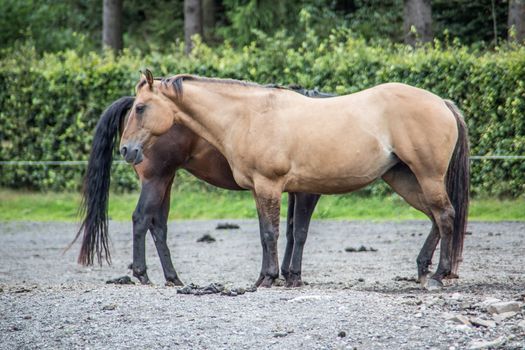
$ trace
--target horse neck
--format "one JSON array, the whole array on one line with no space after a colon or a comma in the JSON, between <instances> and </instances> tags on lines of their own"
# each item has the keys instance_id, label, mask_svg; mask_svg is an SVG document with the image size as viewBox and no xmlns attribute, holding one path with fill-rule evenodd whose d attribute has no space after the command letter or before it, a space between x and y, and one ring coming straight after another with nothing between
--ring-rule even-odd
<instances>
[{"instance_id":1,"label":"horse neck","mask_svg":"<svg viewBox=\"0 0 525 350\"><path fill-rule=\"evenodd\" d=\"M262 87L248 87L231 84L196 82L184 82L182 101L177 103L181 113L177 113L176 119L198 135L203 138L225 155L225 148L222 141L233 126L237 125L249 116L250 112L266 109L267 101L273 90Z\"/></svg>"}]
</instances>

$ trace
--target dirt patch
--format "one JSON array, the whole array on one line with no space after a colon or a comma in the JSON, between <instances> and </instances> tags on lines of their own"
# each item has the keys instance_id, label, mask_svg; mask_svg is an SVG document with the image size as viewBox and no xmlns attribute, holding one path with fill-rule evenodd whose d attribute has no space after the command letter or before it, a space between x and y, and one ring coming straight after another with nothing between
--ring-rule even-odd
<instances>
[{"instance_id":1,"label":"dirt patch","mask_svg":"<svg viewBox=\"0 0 525 350\"><path fill-rule=\"evenodd\" d=\"M414 282L416 274L415 259L431 226L425 222L397 222L381 224L363 222L317 221L312 224L304 252L303 279L310 283L301 289L275 287L230 298L217 293L197 296L178 294L176 288L166 287L152 240L148 237L147 258L149 275L155 286L108 284L104 282L127 273L132 254L131 223L111 223L110 228L113 246L113 266L84 268L76 264L77 245L70 251L62 252L76 232L76 225L60 223L0 223L0 320L1 348L124 348L128 347L214 349L246 348L305 349L334 348L383 349L402 348L406 349L497 348L521 349L525 343L525 326L523 306L525 295L525 223L470 223L459 280L447 280L444 291L430 292L423 290ZM227 291L253 284L259 274L261 251L257 221L234 221L239 230L214 230L219 221L184 221L169 223L169 243L175 266L182 280L188 284L207 286L216 280ZM196 243L197 239L213 230L216 241L212 244ZM344 248L362 246L378 250L348 254ZM280 254L284 253L283 233L280 240Z\"/></svg>"}]
</instances>

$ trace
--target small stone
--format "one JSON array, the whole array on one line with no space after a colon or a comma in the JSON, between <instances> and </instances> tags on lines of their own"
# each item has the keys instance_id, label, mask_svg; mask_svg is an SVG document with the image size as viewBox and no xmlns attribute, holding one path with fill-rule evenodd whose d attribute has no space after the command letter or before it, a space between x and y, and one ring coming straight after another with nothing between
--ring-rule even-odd
<instances>
[{"instance_id":1,"label":"small stone","mask_svg":"<svg viewBox=\"0 0 525 350\"><path fill-rule=\"evenodd\" d=\"M363 278L358 278L358 282L365 282L365 279Z\"/></svg>"},{"instance_id":2,"label":"small stone","mask_svg":"<svg viewBox=\"0 0 525 350\"><path fill-rule=\"evenodd\" d=\"M525 293L522 293L515 295L514 300L522 302L525 301Z\"/></svg>"},{"instance_id":3,"label":"small stone","mask_svg":"<svg viewBox=\"0 0 525 350\"><path fill-rule=\"evenodd\" d=\"M112 279L106 281L106 284L114 284L129 285L133 285L135 284L131 279L129 276L121 276L123 277L119 277Z\"/></svg>"},{"instance_id":4,"label":"small stone","mask_svg":"<svg viewBox=\"0 0 525 350\"><path fill-rule=\"evenodd\" d=\"M346 333L345 331L341 331L338 333L338 337L342 338L346 337Z\"/></svg>"},{"instance_id":5,"label":"small stone","mask_svg":"<svg viewBox=\"0 0 525 350\"><path fill-rule=\"evenodd\" d=\"M494 314L500 314L508 312L519 312L520 310L520 306L519 302L513 301L510 301L506 302L501 302L495 303L488 305L487 310L489 313Z\"/></svg>"},{"instance_id":6,"label":"small stone","mask_svg":"<svg viewBox=\"0 0 525 350\"><path fill-rule=\"evenodd\" d=\"M496 339L491 341L475 341L471 342L469 347L467 348L470 350L476 350L492 348L497 348L502 345L506 342L506 338L504 337L500 337Z\"/></svg>"},{"instance_id":7,"label":"small stone","mask_svg":"<svg viewBox=\"0 0 525 350\"><path fill-rule=\"evenodd\" d=\"M471 325L471 323L468 318L462 315L458 314L453 314L455 315L451 315L446 319L449 321L451 321L457 324L461 324L469 326Z\"/></svg>"},{"instance_id":8,"label":"small stone","mask_svg":"<svg viewBox=\"0 0 525 350\"><path fill-rule=\"evenodd\" d=\"M198 239L197 238L197 242L201 242L210 243L217 241L216 240L215 238L208 234L206 234L204 235Z\"/></svg>"},{"instance_id":9,"label":"small stone","mask_svg":"<svg viewBox=\"0 0 525 350\"><path fill-rule=\"evenodd\" d=\"M219 223L218 225L217 223L216 230L236 229L238 229L240 228L239 225L231 223Z\"/></svg>"},{"instance_id":10,"label":"small stone","mask_svg":"<svg viewBox=\"0 0 525 350\"><path fill-rule=\"evenodd\" d=\"M414 277L395 276L393 279L395 281L401 281L412 282L417 283L417 279Z\"/></svg>"},{"instance_id":11,"label":"small stone","mask_svg":"<svg viewBox=\"0 0 525 350\"><path fill-rule=\"evenodd\" d=\"M304 296L299 296L289 300L286 302L299 302L316 301L325 299L329 299L330 298L326 296L316 295L302 295Z\"/></svg>"},{"instance_id":12,"label":"small stone","mask_svg":"<svg viewBox=\"0 0 525 350\"><path fill-rule=\"evenodd\" d=\"M490 305L496 303L501 302L501 299L491 297L484 300L483 302L479 303L479 306L483 308L487 308Z\"/></svg>"},{"instance_id":13,"label":"small stone","mask_svg":"<svg viewBox=\"0 0 525 350\"><path fill-rule=\"evenodd\" d=\"M274 332L273 335L273 337L286 337L288 334L288 332Z\"/></svg>"},{"instance_id":14,"label":"small stone","mask_svg":"<svg viewBox=\"0 0 525 350\"><path fill-rule=\"evenodd\" d=\"M497 322L499 323L507 319L509 319L517 315L517 312L504 312L506 313L497 314L493 315L493 319Z\"/></svg>"},{"instance_id":15,"label":"small stone","mask_svg":"<svg viewBox=\"0 0 525 350\"><path fill-rule=\"evenodd\" d=\"M478 318L470 318L470 322L475 326L488 328L492 328L496 326L496 322L491 320L486 320Z\"/></svg>"},{"instance_id":16,"label":"small stone","mask_svg":"<svg viewBox=\"0 0 525 350\"><path fill-rule=\"evenodd\" d=\"M378 250L372 247L368 248L362 245L358 248L350 247L346 247L345 250L347 252L377 252Z\"/></svg>"},{"instance_id":17,"label":"small stone","mask_svg":"<svg viewBox=\"0 0 525 350\"><path fill-rule=\"evenodd\" d=\"M23 319L28 320L32 319L32 316L30 315L25 315L23 318Z\"/></svg>"},{"instance_id":18,"label":"small stone","mask_svg":"<svg viewBox=\"0 0 525 350\"><path fill-rule=\"evenodd\" d=\"M422 318L423 314L421 313L417 313L413 316L417 318Z\"/></svg>"},{"instance_id":19,"label":"small stone","mask_svg":"<svg viewBox=\"0 0 525 350\"><path fill-rule=\"evenodd\" d=\"M469 309L473 309L473 305L469 302L462 302L460 306L461 309L465 310Z\"/></svg>"},{"instance_id":20,"label":"small stone","mask_svg":"<svg viewBox=\"0 0 525 350\"><path fill-rule=\"evenodd\" d=\"M115 304L108 304L110 305L105 305L102 309L102 310L107 311L115 310L117 307L117 305Z\"/></svg>"},{"instance_id":21,"label":"small stone","mask_svg":"<svg viewBox=\"0 0 525 350\"><path fill-rule=\"evenodd\" d=\"M193 289L191 285L187 285L179 289L177 289L177 294L192 294Z\"/></svg>"},{"instance_id":22,"label":"small stone","mask_svg":"<svg viewBox=\"0 0 525 350\"><path fill-rule=\"evenodd\" d=\"M458 331L459 331L463 332L468 333L472 331L472 328L470 326L463 324L458 324L453 327Z\"/></svg>"}]
</instances>

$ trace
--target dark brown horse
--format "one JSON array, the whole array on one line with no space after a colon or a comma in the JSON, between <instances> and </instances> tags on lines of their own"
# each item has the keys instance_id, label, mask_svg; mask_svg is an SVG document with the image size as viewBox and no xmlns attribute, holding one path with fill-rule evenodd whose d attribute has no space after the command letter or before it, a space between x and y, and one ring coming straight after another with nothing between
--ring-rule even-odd
<instances>
[{"instance_id":1,"label":"dark brown horse","mask_svg":"<svg viewBox=\"0 0 525 350\"><path fill-rule=\"evenodd\" d=\"M167 134L160 137L154 146L144 152L142 162L133 166L142 184L140 197L133 215L133 274L143 284L148 284L149 280L146 269L145 252L145 237L148 230L152 234L161 263L167 284L172 285L182 285L173 264L167 244L167 223L170 200L170 192L177 170L183 168L198 178L218 187L231 190L242 190L234 180L231 170L226 160L214 147L184 126L174 125ZM84 183L82 207L84 218L76 239L82 234L82 244L78 262L85 265L93 264L96 256L100 264L103 258L110 262L108 239L108 202L110 179L110 172L115 144L125 125L126 116L134 101L134 97L122 97L110 105L104 112L96 127L87 171ZM287 229L287 243L281 269L282 276L286 279L286 285L296 287L302 285L301 276L302 255L311 216L320 196L300 193L289 193ZM299 87L292 87L295 91L310 97L331 97L315 90L306 90Z\"/></svg>"}]
</instances>

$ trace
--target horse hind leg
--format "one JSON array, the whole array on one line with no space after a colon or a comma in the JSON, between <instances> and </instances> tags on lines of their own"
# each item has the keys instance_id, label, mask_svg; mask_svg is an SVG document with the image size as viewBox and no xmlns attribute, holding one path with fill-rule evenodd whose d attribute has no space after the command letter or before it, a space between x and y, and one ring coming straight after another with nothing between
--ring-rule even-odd
<instances>
[{"instance_id":1,"label":"horse hind leg","mask_svg":"<svg viewBox=\"0 0 525 350\"><path fill-rule=\"evenodd\" d=\"M284 279L287 280L289 279L290 271L290 263L292 256L294 244L294 217L295 197L296 197L295 193L289 193L288 196L287 224L286 227L286 246L284 255L281 266L281 274Z\"/></svg>"},{"instance_id":2,"label":"horse hind leg","mask_svg":"<svg viewBox=\"0 0 525 350\"><path fill-rule=\"evenodd\" d=\"M429 281L427 288L432 289L443 287L442 279L449 276L452 271L452 241L454 226L455 210L451 203L445 188L443 181L428 181L422 186L439 230L441 240L440 251L440 257L438 266L436 271Z\"/></svg>"},{"instance_id":3,"label":"horse hind leg","mask_svg":"<svg viewBox=\"0 0 525 350\"><path fill-rule=\"evenodd\" d=\"M406 164L400 162L383 175L383 180L410 205L428 216L432 222L432 227L417 258L418 282L425 287L430 272L429 268L432 263L432 258L440 238L439 233L439 229L434 219L432 212L428 207L423 192L415 175Z\"/></svg>"},{"instance_id":4,"label":"horse hind leg","mask_svg":"<svg viewBox=\"0 0 525 350\"><path fill-rule=\"evenodd\" d=\"M454 226L455 211L446 189L445 180L445 174L430 176L419 176L419 183L423 192L425 201L430 212L439 231L439 236L441 241L440 246L440 254L439 263L436 271L428 281L427 285L427 289L435 289L443 287L442 279L451 275L452 269L453 234Z\"/></svg>"},{"instance_id":5,"label":"horse hind leg","mask_svg":"<svg viewBox=\"0 0 525 350\"><path fill-rule=\"evenodd\" d=\"M294 241L293 251L290 266L290 274L286 281L286 287L301 287L303 284L301 275L302 267L303 250L307 238L310 221L315 208L320 196L315 194L297 193L295 203L293 233Z\"/></svg>"}]
</instances>

